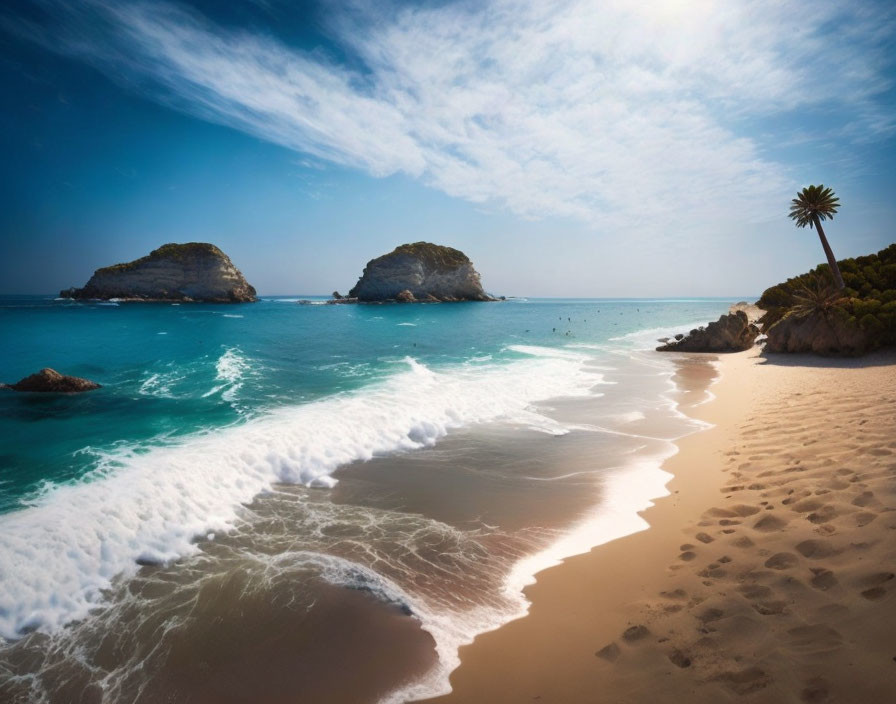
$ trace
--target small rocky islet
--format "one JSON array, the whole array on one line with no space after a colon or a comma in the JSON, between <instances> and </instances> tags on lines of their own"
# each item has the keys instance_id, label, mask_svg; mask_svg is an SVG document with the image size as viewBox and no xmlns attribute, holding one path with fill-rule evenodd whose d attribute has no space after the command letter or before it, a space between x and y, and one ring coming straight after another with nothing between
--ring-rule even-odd
<instances>
[{"instance_id":1,"label":"small rocky islet","mask_svg":"<svg viewBox=\"0 0 896 704\"><path fill-rule=\"evenodd\" d=\"M51 368L44 368L38 372L28 376L13 384L0 384L0 388L19 392L60 393L79 393L101 388L100 384L83 378L64 375Z\"/></svg>"},{"instance_id":2,"label":"small rocky islet","mask_svg":"<svg viewBox=\"0 0 896 704\"><path fill-rule=\"evenodd\" d=\"M480 276L469 257L458 249L421 241L396 247L393 251L369 261L357 283L349 292L347 297L334 296L334 300L341 302L397 302L402 303L425 302L492 301L497 300L485 292L481 284Z\"/></svg>"},{"instance_id":3,"label":"small rocky islet","mask_svg":"<svg viewBox=\"0 0 896 704\"><path fill-rule=\"evenodd\" d=\"M136 260L97 269L84 288L70 288L60 292L61 297L81 300L90 299L108 300L113 299L131 302L197 302L228 303L253 302L257 300L255 288L249 284L227 255L216 246L208 243L191 242L181 244L169 243Z\"/></svg>"}]
</instances>

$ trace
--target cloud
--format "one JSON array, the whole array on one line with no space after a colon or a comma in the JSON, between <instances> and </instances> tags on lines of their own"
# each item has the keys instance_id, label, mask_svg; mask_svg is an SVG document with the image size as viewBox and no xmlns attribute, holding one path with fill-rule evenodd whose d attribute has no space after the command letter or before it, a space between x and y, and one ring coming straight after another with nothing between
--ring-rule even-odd
<instances>
[{"instance_id":1,"label":"cloud","mask_svg":"<svg viewBox=\"0 0 896 704\"><path fill-rule=\"evenodd\" d=\"M887 42L893 31L893 16L880 6L834 2L744 2L700 0L527 2L502 0L381 9L360 2L332 14L328 28L349 61L286 45L271 34L227 29L188 8L171 4L85 1L79 4L47 3L60 20L54 33L30 35L52 49L80 57L118 80L176 108L322 160L362 170L376 177L402 173L452 196L527 218L573 217L600 229L665 228L777 217L798 175L768 155L776 145L801 132L798 119L770 131L765 124L773 116L834 115L831 131L843 140L892 133L893 117L877 101L889 87Z\"/></svg>"}]
</instances>

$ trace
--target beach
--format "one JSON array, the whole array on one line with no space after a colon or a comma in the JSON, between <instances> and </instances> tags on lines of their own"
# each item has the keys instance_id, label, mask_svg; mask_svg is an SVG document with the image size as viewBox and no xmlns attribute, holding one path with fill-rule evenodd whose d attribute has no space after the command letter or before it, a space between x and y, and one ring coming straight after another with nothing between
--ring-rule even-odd
<instances>
[{"instance_id":1,"label":"beach","mask_svg":"<svg viewBox=\"0 0 896 704\"><path fill-rule=\"evenodd\" d=\"M896 355L883 352L853 361L793 355L764 357L757 349L727 356L679 355L677 377L679 410L714 427L678 440L679 453L666 461L670 494L642 513L651 528L602 545L540 573L525 592L532 605L527 616L481 636L460 651L461 666L451 675L452 693L432 702L741 702L881 702L896 699L896 649L891 631L896 618Z\"/></svg>"},{"instance_id":2,"label":"beach","mask_svg":"<svg viewBox=\"0 0 896 704\"><path fill-rule=\"evenodd\" d=\"M36 358L103 385L89 394L37 396L0 394L0 458L5 469L0 500L0 700L23 702L297 701L400 702L445 694L462 645L525 615L529 605L522 591L535 574L563 559L646 527L638 513L665 492L670 476L660 465L676 451L675 441L706 426L680 412L677 405L703 402L716 366L655 353L656 337L716 317L731 305L726 299L660 300L517 300L503 303L411 306L298 305L298 297L266 298L250 306L127 304L22 297L3 301L0 322L24 332L7 348L8 378L23 377ZM69 340L64 352L51 352L63 327Z\"/></svg>"}]
</instances>

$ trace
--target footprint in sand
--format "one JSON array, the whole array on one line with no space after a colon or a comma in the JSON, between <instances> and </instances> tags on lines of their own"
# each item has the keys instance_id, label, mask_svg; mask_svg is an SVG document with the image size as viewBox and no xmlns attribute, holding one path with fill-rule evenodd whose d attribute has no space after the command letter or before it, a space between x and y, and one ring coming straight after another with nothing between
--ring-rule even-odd
<instances>
[{"instance_id":1,"label":"footprint in sand","mask_svg":"<svg viewBox=\"0 0 896 704\"><path fill-rule=\"evenodd\" d=\"M821 507L823 503L821 500L813 498L807 498L809 499L802 500L795 503L791 506L791 510L802 513L813 511Z\"/></svg>"},{"instance_id":2,"label":"footprint in sand","mask_svg":"<svg viewBox=\"0 0 896 704\"><path fill-rule=\"evenodd\" d=\"M838 513L834 506L827 504L806 516L807 520L816 524L826 523L836 517L837 517Z\"/></svg>"},{"instance_id":3,"label":"footprint in sand","mask_svg":"<svg viewBox=\"0 0 896 704\"><path fill-rule=\"evenodd\" d=\"M695 538L702 543L707 544L713 542L714 538L708 534L704 532L700 532L696 534Z\"/></svg>"},{"instance_id":4,"label":"footprint in sand","mask_svg":"<svg viewBox=\"0 0 896 704\"><path fill-rule=\"evenodd\" d=\"M687 594L685 590L680 588L673 590L660 592L660 596L661 596L667 599L678 600L683 600L687 599Z\"/></svg>"},{"instance_id":5,"label":"footprint in sand","mask_svg":"<svg viewBox=\"0 0 896 704\"><path fill-rule=\"evenodd\" d=\"M696 616L704 624L719 620L725 616L724 611L717 608L707 608Z\"/></svg>"},{"instance_id":6,"label":"footprint in sand","mask_svg":"<svg viewBox=\"0 0 896 704\"><path fill-rule=\"evenodd\" d=\"M628 628L623 632L622 637L624 640L631 643L640 641L650 635L650 631L643 625L635 625Z\"/></svg>"},{"instance_id":7,"label":"footprint in sand","mask_svg":"<svg viewBox=\"0 0 896 704\"><path fill-rule=\"evenodd\" d=\"M739 695L746 695L764 688L768 685L770 681L766 673L760 667L751 667L741 671L727 671L715 676L711 679L724 683L731 690Z\"/></svg>"},{"instance_id":8,"label":"footprint in sand","mask_svg":"<svg viewBox=\"0 0 896 704\"><path fill-rule=\"evenodd\" d=\"M879 587L875 587L861 592L861 596L867 600L874 601L882 599L886 594L886 589Z\"/></svg>"},{"instance_id":9,"label":"footprint in sand","mask_svg":"<svg viewBox=\"0 0 896 704\"><path fill-rule=\"evenodd\" d=\"M858 512L854 517L855 522L857 527L861 528L869 524L875 520L878 516L877 514L869 512Z\"/></svg>"},{"instance_id":10,"label":"footprint in sand","mask_svg":"<svg viewBox=\"0 0 896 704\"><path fill-rule=\"evenodd\" d=\"M799 561L795 554L784 552L780 552L771 556L764 564L765 567L777 570L785 570L795 567Z\"/></svg>"},{"instance_id":11,"label":"footprint in sand","mask_svg":"<svg viewBox=\"0 0 896 704\"><path fill-rule=\"evenodd\" d=\"M811 540L802 541L794 547L803 557L810 559L822 559L841 552L836 549L827 542L821 540L809 539Z\"/></svg>"},{"instance_id":12,"label":"footprint in sand","mask_svg":"<svg viewBox=\"0 0 896 704\"><path fill-rule=\"evenodd\" d=\"M870 587L861 592L861 596L866 599L873 601L879 600L885 596L887 591L882 585L896 578L896 574L892 572L879 572L867 576L858 581L859 587Z\"/></svg>"},{"instance_id":13,"label":"footprint in sand","mask_svg":"<svg viewBox=\"0 0 896 704\"><path fill-rule=\"evenodd\" d=\"M614 643L610 643L610 644L597 651L595 655L609 662L614 663L619 658L621 651L619 647Z\"/></svg>"},{"instance_id":14,"label":"footprint in sand","mask_svg":"<svg viewBox=\"0 0 896 704\"><path fill-rule=\"evenodd\" d=\"M833 572L825 568L812 568L813 577L810 581L811 585L818 590L825 591L837 585L838 582Z\"/></svg>"},{"instance_id":15,"label":"footprint in sand","mask_svg":"<svg viewBox=\"0 0 896 704\"><path fill-rule=\"evenodd\" d=\"M788 638L786 642L786 647L793 652L803 655L816 655L832 653L841 647L843 640L839 632L828 626L821 624L812 624L793 628L787 631Z\"/></svg>"},{"instance_id":16,"label":"footprint in sand","mask_svg":"<svg viewBox=\"0 0 896 704\"><path fill-rule=\"evenodd\" d=\"M773 594L772 590L768 587L756 584L749 584L747 585L743 585L737 589L745 597L750 600L755 600L766 599Z\"/></svg>"},{"instance_id":17,"label":"footprint in sand","mask_svg":"<svg viewBox=\"0 0 896 704\"><path fill-rule=\"evenodd\" d=\"M763 532L771 532L779 530L784 527L788 522L772 514L767 514L757 521L753 526L755 530Z\"/></svg>"},{"instance_id":18,"label":"footprint in sand","mask_svg":"<svg viewBox=\"0 0 896 704\"><path fill-rule=\"evenodd\" d=\"M856 506L864 507L871 503L875 500L875 496L873 492L869 491L865 491L853 499L851 503Z\"/></svg>"},{"instance_id":19,"label":"footprint in sand","mask_svg":"<svg viewBox=\"0 0 896 704\"><path fill-rule=\"evenodd\" d=\"M679 668L688 668L692 663L691 658L681 651L676 649L676 650L669 654L669 660Z\"/></svg>"},{"instance_id":20,"label":"footprint in sand","mask_svg":"<svg viewBox=\"0 0 896 704\"><path fill-rule=\"evenodd\" d=\"M827 682L821 678L813 678L807 682L800 695L800 700L809 704L822 704L829 701L829 691Z\"/></svg>"},{"instance_id":21,"label":"footprint in sand","mask_svg":"<svg viewBox=\"0 0 896 704\"><path fill-rule=\"evenodd\" d=\"M752 605L754 609L758 613L765 616L770 615L778 615L788 613L787 607L787 603L783 601L777 600L778 601L757 602Z\"/></svg>"},{"instance_id":22,"label":"footprint in sand","mask_svg":"<svg viewBox=\"0 0 896 704\"><path fill-rule=\"evenodd\" d=\"M747 517L758 513L761 509L755 506L743 504L738 504L729 508L731 512L740 517Z\"/></svg>"},{"instance_id":23,"label":"footprint in sand","mask_svg":"<svg viewBox=\"0 0 896 704\"><path fill-rule=\"evenodd\" d=\"M706 516L720 518L734 518L738 515L734 511L718 507L714 507L704 512L703 516Z\"/></svg>"}]
</instances>

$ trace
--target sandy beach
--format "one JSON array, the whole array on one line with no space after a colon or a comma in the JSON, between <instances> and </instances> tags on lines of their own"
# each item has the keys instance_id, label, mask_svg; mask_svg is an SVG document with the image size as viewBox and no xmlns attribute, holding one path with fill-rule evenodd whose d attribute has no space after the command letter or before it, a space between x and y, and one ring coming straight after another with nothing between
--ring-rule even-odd
<instances>
[{"instance_id":1,"label":"sandy beach","mask_svg":"<svg viewBox=\"0 0 896 704\"><path fill-rule=\"evenodd\" d=\"M642 514L652 528L601 546L541 573L526 592L533 605L528 616L482 636L461 651L462 664L451 678L453 693L432 701L447 702L873 702L896 701L896 532L896 356L887 352L852 361L800 356L762 356L755 350L721 357L681 356L677 376L680 410L716 426L678 441L680 452L664 464L671 473L670 494ZM708 403L704 388L716 371L720 374Z\"/></svg>"}]
</instances>

